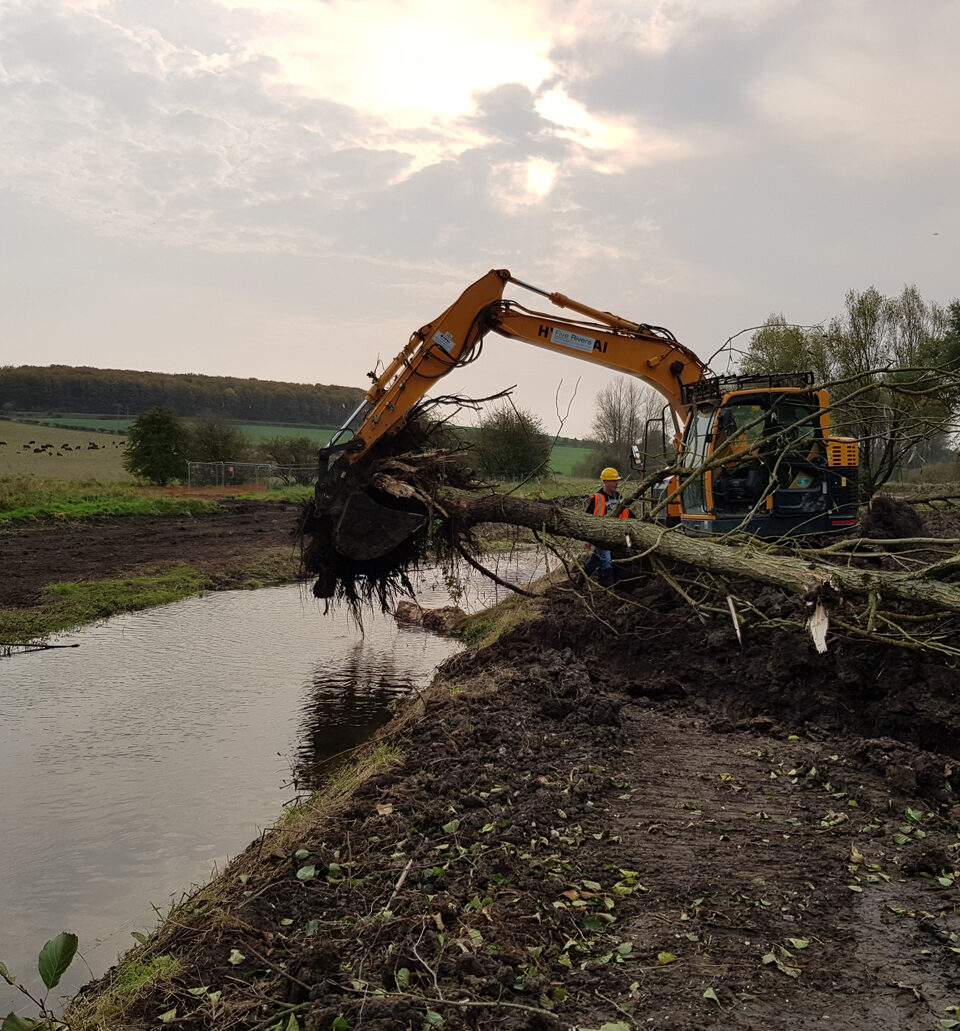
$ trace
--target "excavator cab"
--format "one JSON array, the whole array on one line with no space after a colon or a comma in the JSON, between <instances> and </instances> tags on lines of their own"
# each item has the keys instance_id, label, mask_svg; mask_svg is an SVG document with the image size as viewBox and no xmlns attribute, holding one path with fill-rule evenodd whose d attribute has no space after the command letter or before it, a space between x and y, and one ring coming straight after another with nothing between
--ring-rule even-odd
<instances>
[{"instance_id":1,"label":"excavator cab","mask_svg":"<svg viewBox=\"0 0 960 1031\"><path fill-rule=\"evenodd\" d=\"M679 499L673 506L673 519L692 529L715 534L744 530L767 537L822 533L848 529L857 522L857 459L855 442L829 436L829 411L825 392L812 390L811 373L778 376L732 376L703 381L690 391L691 409L683 432L681 458L683 467L691 472L684 478L676 477Z\"/></svg>"}]
</instances>

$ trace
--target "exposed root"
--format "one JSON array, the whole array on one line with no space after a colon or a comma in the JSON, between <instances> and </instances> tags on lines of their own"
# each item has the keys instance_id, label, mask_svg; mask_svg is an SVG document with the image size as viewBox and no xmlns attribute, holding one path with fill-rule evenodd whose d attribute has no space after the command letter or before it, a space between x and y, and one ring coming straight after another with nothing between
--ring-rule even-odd
<instances>
[{"instance_id":1,"label":"exposed root","mask_svg":"<svg viewBox=\"0 0 960 1031\"><path fill-rule=\"evenodd\" d=\"M412 578L424 563L453 557L470 540L455 533L435 495L442 485L474 490L479 484L462 448L404 452L403 447L422 448L434 442L430 427L413 424L399 437L382 440L378 449L350 466L336 468L330 481L319 485L315 499L305 505L299 525L303 571L316 577L313 594L331 604L345 604L361 625L363 609L374 605L387 612L399 599L413 596Z\"/></svg>"}]
</instances>

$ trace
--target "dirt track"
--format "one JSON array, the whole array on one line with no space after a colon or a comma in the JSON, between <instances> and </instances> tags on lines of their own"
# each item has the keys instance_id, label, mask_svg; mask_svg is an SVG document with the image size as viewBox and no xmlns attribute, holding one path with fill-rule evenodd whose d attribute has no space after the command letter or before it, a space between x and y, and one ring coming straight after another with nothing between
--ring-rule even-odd
<instances>
[{"instance_id":1,"label":"dirt track","mask_svg":"<svg viewBox=\"0 0 960 1031\"><path fill-rule=\"evenodd\" d=\"M256 843L144 950L178 956L185 966L172 982L148 991L123 1019L126 1027L150 1027L176 1007L177 1027L291 1027L327 1029L481 1028L832 1029L939 1029L960 1003L960 810L954 791L960 760L960 679L955 669L912 652L833 639L829 653L819 657L807 638L780 631L747 631L741 648L728 618L712 617L702 626L672 591L652 581L628 598L595 599L591 612L569 588L557 587L542 601L540 615L481 652L462 653L448 663L435 687L382 735L401 754L333 808L285 825Z\"/></svg>"},{"instance_id":2,"label":"dirt track","mask_svg":"<svg viewBox=\"0 0 960 1031\"><path fill-rule=\"evenodd\" d=\"M299 507L296 503L276 501L226 501L222 501L214 513L190 517L115 517L83 522L42 522L21 528L0 531L0 555L4 572L0 580L0 605L26 606L34 602L46 583L106 579L181 564L204 564L237 560L269 548L298 548L293 537Z\"/></svg>"}]
</instances>

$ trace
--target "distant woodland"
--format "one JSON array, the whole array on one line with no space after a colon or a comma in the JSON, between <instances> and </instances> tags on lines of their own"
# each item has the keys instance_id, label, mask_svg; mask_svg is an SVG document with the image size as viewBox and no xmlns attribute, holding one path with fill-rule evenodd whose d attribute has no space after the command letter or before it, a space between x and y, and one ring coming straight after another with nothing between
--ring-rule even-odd
<instances>
[{"instance_id":1,"label":"distant woodland","mask_svg":"<svg viewBox=\"0 0 960 1031\"><path fill-rule=\"evenodd\" d=\"M157 406L169 407L182 417L211 414L239 421L326 426L339 426L364 397L363 389L321 384L305 384L191 374L175 374L53 365L49 366L0 366L0 409L8 413L91 414L133 417Z\"/></svg>"}]
</instances>

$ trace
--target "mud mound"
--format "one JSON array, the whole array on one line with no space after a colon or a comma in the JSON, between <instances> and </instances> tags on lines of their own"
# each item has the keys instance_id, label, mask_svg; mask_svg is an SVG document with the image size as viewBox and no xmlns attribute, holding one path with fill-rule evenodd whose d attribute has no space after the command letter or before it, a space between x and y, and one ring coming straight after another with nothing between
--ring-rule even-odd
<instances>
[{"instance_id":1,"label":"mud mound","mask_svg":"<svg viewBox=\"0 0 960 1031\"><path fill-rule=\"evenodd\" d=\"M885 495L877 495L872 498L867 512L862 519L862 533L865 537L888 540L913 538L924 535L924 520L914 507L908 503Z\"/></svg>"},{"instance_id":2,"label":"mud mound","mask_svg":"<svg viewBox=\"0 0 960 1031\"><path fill-rule=\"evenodd\" d=\"M529 647L567 647L602 673L605 682L637 698L677 699L711 714L721 729L748 718L766 717L794 732L892 738L934 753L954 752L960 739L960 673L934 656L909 649L834 638L825 656L817 653L809 637L789 630L742 628L740 642L729 618L715 617L703 626L690 610L678 609L676 595L656 581L631 598L609 598L595 603L593 614L586 617L578 594L560 589L553 593L550 613L502 638L485 657L485 661L513 660Z\"/></svg>"}]
</instances>

